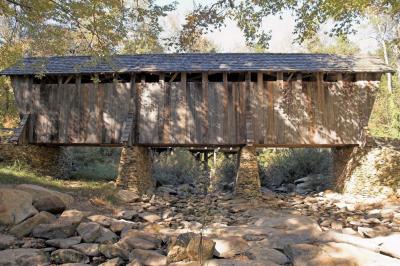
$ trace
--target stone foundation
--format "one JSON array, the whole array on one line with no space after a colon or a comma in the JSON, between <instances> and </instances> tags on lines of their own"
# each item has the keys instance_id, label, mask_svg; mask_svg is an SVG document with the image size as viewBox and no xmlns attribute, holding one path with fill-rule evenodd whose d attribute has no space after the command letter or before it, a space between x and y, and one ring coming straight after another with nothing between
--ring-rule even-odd
<instances>
[{"instance_id":1,"label":"stone foundation","mask_svg":"<svg viewBox=\"0 0 400 266\"><path fill-rule=\"evenodd\" d=\"M345 193L370 196L373 195L389 195L395 193L397 188L400 187L400 150L389 141L385 142L375 142L369 143L364 147L356 147L338 148L333 150L333 159L334 163L333 172L336 178L336 187L338 191Z\"/></svg>"},{"instance_id":2,"label":"stone foundation","mask_svg":"<svg viewBox=\"0 0 400 266\"><path fill-rule=\"evenodd\" d=\"M0 144L0 161L5 164L12 165L20 163L22 164L26 164L40 174L58 177L63 174L62 166L61 165L62 151L60 147L47 146L29 145L22 145L4 144Z\"/></svg>"},{"instance_id":3,"label":"stone foundation","mask_svg":"<svg viewBox=\"0 0 400 266\"><path fill-rule=\"evenodd\" d=\"M258 162L257 160L255 147L250 146L246 146L240 149L237 173L235 183L235 194L239 196L246 197L256 197L261 195L261 184L259 174Z\"/></svg>"},{"instance_id":4,"label":"stone foundation","mask_svg":"<svg viewBox=\"0 0 400 266\"><path fill-rule=\"evenodd\" d=\"M118 172L117 185L125 189L132 190L140 194L145 194L152 190L155 186L155 182L151 174L151 165L152 163L149 151L146 147L135 146L131 147L124 147L121 152L120 162Z\"/></svg>"}]
</instances>

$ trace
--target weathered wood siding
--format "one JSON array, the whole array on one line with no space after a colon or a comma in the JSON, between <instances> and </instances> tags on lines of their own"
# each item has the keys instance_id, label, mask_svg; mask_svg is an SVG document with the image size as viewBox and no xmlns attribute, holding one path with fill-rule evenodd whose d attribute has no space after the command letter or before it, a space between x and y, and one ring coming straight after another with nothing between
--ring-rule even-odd
<instances>
[{"instance_id":1,"label":"weathered wood siding","mask_svg":"<svg viewBox=\"0 0 400 266\"><path fill-rule=\"evenodd\" d=\"M322 75L317 75L316 81L302 81L302 74L291 75L289 79L284 79L282 73L277 73L277 81L265 81L262 74L258 72L256 81L252 81L249 73L244 82L230 82L224 73L222 82L212 82L207 80L207 74L203 73L202 82L188 82L183 72L180 82L167 82L162 78L159 82L147 83L143 80L133 78L131 82L123 83L81 83L78 76L74 84L64 84L61 79L55 84L34 84L31 77L13 77L12 81L17 105L21 114L31 113L29 129L29 143L62 144L120 144L122 139L129 144L137 143L141 144L171 146L176 145L235 145L249 143L264 146L331 145L356 144L361 140L362 129L367 126L375 96L377 81L365 81L361 74L357 82L343 82L340 74L337 82L322 82Z\"/></svg>"}]
</instances>

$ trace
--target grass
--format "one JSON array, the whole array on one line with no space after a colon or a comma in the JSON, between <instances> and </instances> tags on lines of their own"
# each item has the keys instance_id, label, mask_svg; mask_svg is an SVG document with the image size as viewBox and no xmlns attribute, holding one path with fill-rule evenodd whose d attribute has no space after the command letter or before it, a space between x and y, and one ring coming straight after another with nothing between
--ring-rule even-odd
<instances>
[{"instance_id":1,"label":"grass","mask_svg":"<svg viewBox=\"0 0 400 266\"><path fill-rule=\"evenodd\" d=\"M78 197L80 201L86 199L98 205L106 205L110 204L113 205L117 203L114 195L116 190L114 186L102 180L89 179L75 180L67 180L57 179L50 176L43 176L23 165L12 165L12 166L0 164L0 184L5 185L32 184L37 185L62 192L66 192Z\"/></svg>"}]
</instances>

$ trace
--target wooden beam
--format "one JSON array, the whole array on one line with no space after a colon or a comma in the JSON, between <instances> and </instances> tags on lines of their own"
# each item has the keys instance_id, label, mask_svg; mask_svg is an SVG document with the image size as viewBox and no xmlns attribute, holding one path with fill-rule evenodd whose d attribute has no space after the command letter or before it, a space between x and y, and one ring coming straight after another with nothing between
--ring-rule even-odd
<instances>
[{"instance_id":1,"label":"wooden beam","mask_svg":"<svg viewBox=\"0 0 400 266\"><path fill-rule=\"evenodd\" d=\"M134 119L135 115L133 112L129 112L127 117L123 124L121 132L121 137L119 143L122 145L127 146L129 145L129 141L131 137L132 128L134 124Z\"/></svg>"},{"instance_id":2,"label":"wooden beam","mask_svg":"<svg viewBox=\"0 0 400 266\"><path fill-rule=\"evenodd\" d=\"M28 128L30 116L30 114L24 114L17 128L14 132L13 136L8 140L9 143L21 145L26 144L28 144L29 141Z\"/></svg>"},{"instance_id":3,"label":"wooden beam","mask_svg":"<svg viewBox=\"0 0 400 266\"><path fill-rule=\"evenodd\" d=\"M247 72L245 77L246 89L245 110L245 114L246 134L246 144L250 144L254 143L254 131L253 118L252 101L251 97L250 97L252 93L251 88L251 72Z\"/></svg>"},{"instance_id":4,"label":"wooden beam","mask_svg":"<svg viewBox=\"0 0 400 266\"><path fill-rule=\"evenodd\" d=\"M202 126L202 142L207 142L209 138L208 137L208 110L208 73L203 71L202 76L202 103L201 120L203 125Z\"/></svg>"}]
</instances>

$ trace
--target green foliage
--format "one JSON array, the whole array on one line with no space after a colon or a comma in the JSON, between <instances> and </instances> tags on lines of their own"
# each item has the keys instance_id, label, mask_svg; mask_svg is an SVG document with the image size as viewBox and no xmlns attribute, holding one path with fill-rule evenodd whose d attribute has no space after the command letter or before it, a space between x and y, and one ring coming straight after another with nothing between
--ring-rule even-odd
<instances>
[{"instance_id":1,"label":"green foliage","mask_svg":"<svg viewBox=\"0 0 400 266\"><path fill-rule=\"evenodd\" d=\"M292 183L297 179L314 174L323 174L328 175L329 173L331 162L331 157L328 149L313 149L309 148L303 149L266 149L258 155L260 170L260 174L262 185L267 187L278 186L283 183Z\"/></svg>"},{"instance_id":2,"label":"green foliage","mask_svg":"<svg viewBox=\"0 0 400 266\"><path fill-rule=\"evenodd\" d=\"M228 157L221 153L218 153L215 168L215 177L214 179L217 183L212 185L219 187L221 185L226 185L231 183L234 182L236 173L236 156L228 156ZM211 162L210 164L210 168L212 166Z\"/></svg>"},{"instance_id":3,"label":"green foliage","mask_svg":"<svg viewBox=\"0 0 400 266\"><path fill-rule=\"evenodd\" d=\"M387 84L387 80L385 76L382 77L381 87L378 92L377 96L371 116L368 127L371 134L375 136L383 137L400 138L400 104L399 100L400 94L400 84L396 77L393 78L393 93L389 93L386 88Z\"/></svg>"},{"instance_id":4,"label":"green foliage","mask_svg":"<svg viewBox=\"0 0 400 266\"><path fill-rule=\"evenodd\" d=\"M121 150L120 148L88 147L70 147L64 150L65 153L64 160L69 160L69 162L64 162L64 163L72 165L72 171L69 177L70 179L83 180L95 180L112 181L116 179L117 175L119 159Z\"/></svg>"},{"instance_id":5,"label":"green foliage","mask_svg":"<svg viewBox=\"0 0 400 266\"><path fill-rule=\"evenodd\" d=\"M164 152L158 155L155 159L153 165L153 176L160 184L164 185L168 184L177 185L187 183L195 183L202 180L206 174L202 167L201 163L194 158L190 152L184 149L175 149L172 153Z\"/></svg>"},{"instance_id":6,"label":"green foliage","mask_svg":"<svg viewBox=\"0 0 400 266\"><path fill-rule=\"evenodd\" d=\"M332 54L353 55L359 53L360 51L359 47L354 43L350 42L345 36L341 36L334 38L333 43L329 44L328 45L323 42L317 34L310 39L305 42L308 51L312 53L323 53Z\"/></svg>"}]
</instances>

